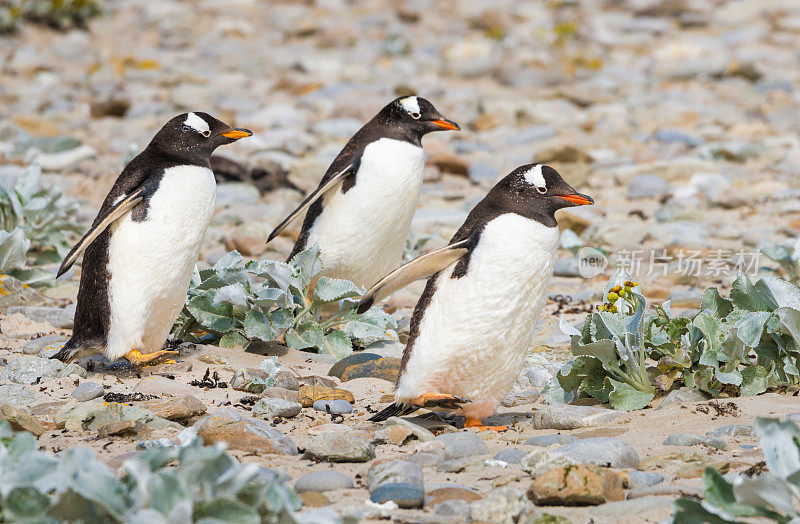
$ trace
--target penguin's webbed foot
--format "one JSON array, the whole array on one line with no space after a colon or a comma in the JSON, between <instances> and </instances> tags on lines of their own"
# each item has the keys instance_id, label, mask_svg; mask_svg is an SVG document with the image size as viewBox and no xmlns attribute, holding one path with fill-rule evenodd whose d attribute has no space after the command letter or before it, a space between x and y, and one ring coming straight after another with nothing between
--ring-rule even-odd
<instances>
[{"instance_id":1,"label":"penguin's webbed foot","mask_svg":"<svg viewBox=\"0 0 800 524\"><path fill-rule=\"evenodd\" d=\"M422 407L430 409L434 408L451 409L458 409L461 404L470 403L471 400L448 394L436 393L425 393L412 400L409 403L415 406Z\"/></svg>"},{"instance_id":2,"label":"penguin's webbed foot","mask_svg":"<svg viewBox=\"0 0 800 524\"><path fill-rule=\"evenodd\" d=\"M178 355L178 351L161 350L147 354L143 354L138 350L133 349L122 357L126 359L133 365L138 366L150 365L171 355Z\"/></svg>"},{"instance_id":3,"label":"penguin's webbed foot","mask_svg":"<svg viewBox=\"0 0 800 524\"><path fill-rule=\"evenodd\" d=\"M508 426L485 426L480 418L466 417L464 428L473 428L480 432L489 430L490 431L501 432L508 431Z\"/></svg>"}]
</instances>

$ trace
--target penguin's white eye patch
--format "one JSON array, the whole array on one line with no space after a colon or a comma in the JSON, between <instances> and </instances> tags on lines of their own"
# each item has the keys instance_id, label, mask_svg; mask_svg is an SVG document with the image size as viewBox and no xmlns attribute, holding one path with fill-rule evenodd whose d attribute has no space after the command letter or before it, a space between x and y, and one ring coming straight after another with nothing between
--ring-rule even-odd
<instances>
[{"instance_id":1,"label":"penguin's white eye patch","mask_svg":"<svg viewBox=\"0 0 800 524\"><path fill-rule=\"evenodd\" d=\"M420 113L411 113L410 116L415 119L419 119L421 117Z\"/></svg>"},{"instance_id":2,"label":"penguin's white eye patch","mask_svg":"<svg viewBox=\"0 0 800 524\"><path fill-rule=\"evenodd\" d=\"M203 136L208 137L211 135L210 129L202 132Z\"/></svg>"},{"instance_id":3,"label":"penguin's white eye patch","mask_svg":"<svg viewBox=\"0 0 800 524\"><path fill-rule=\"evenodd\" d=\"M205 120L194 113L190 112L187 116L186 120L184 121L184 125L205 136L210 136L210 129L209 125ZM209 135L205 135L205 132L209 132Z\"/></svg>"},{"instance_id":4,"label":"penguin's white eye patch","mask_svg":"<svg viewBox=\"0 0 800 524\"><path fill-rule=\"evenodd\" d=\"M536 187L538 192L541 194L547 193L547 187L542 171L542 165L538 164L531 169L524 173L523 172L523 177L526 182Z\"/></svg>"},{"instance_id":5,"label":"penguin's white eye patch","mask_svg":"<svg viewBox=\"0 0 800 524\"><path fill-rule=\"evenodd\" d=\"M399 102L401 106L406 112L410 113L413 118L419 118L421 111L419 104L418 98L415 96L410 96L400 100ZM415 117L414 115L418 115Z\"/></svg>"}]
</instances>

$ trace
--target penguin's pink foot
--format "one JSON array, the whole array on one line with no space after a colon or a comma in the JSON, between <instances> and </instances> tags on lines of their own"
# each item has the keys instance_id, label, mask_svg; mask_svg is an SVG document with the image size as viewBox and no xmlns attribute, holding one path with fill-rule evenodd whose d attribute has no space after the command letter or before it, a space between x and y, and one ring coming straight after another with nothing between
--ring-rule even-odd
<instances>
[{"instance_id":1,"label":"penguin's pink foot","mask_svg":"<svg viewBox=\"0 0 800 524\"><path fill-rule=\"evenodd\" d=\"M432 408L457 409L460 404L468 403L472 402L468 399L467 399L448 394L436 393L424 393L418 397L409 401L409 403L415 406L431 409Z\"/></svg>"},{"instance_id":2,"label":"penguin's pink foot","mask_svg":"<svg viewBox=\"0 0 800 524\"><path fill-rule=\"evenodd\" d=\"M122 357L126 359L133 365L138 366L151 365L160 360L170 355L177 355L178 351L159 350L153 353L143 354L137 350L132 350ZM167 361L163 363L174 363L174 361Z\"/></svg>"},{"instance_id":3,"label":"penguin's pink foot","mask_svg":"<svg viewBox=\"0 0 800 524\"><path fill-rule=\"evenodd\" d=\"M503 432L508 430L508 426L485 426L480 418L466 417L464 425L465 428L474 428L478 431L488 431Z\"/></svg>"}]
</instances>

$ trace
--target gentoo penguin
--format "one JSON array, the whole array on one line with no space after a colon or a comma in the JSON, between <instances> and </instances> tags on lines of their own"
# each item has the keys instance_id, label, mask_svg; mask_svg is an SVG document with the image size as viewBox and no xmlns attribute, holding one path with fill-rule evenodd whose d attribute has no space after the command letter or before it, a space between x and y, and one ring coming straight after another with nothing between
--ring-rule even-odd
<instances>
[{"instance_id":1,"label":"gentoo penguin","mask_svg":"<svg viewBox=\"0 0 800 524\"><path fill-rule=\"evenodd\" d=\"M411 319L410 334L401 362L394 403L372 417L371 421L382 421L389 417L407 414L421 407L450 409L466 417L465 427L484 428L481 419L493 414L519 373L533 340L536 321L544 304L557 253L559 233L554 213L561 208L594 203L590 197L577 193L551 166L530 164L517 168L499 182L473 210L447 246L413 260L385 277L362 298L358 311L363 312L375 303L411 281L431 275Z\"/></svg>"},{"instance_id":2,"label":"gentoo penguin","mask_svg":"<svg viewBox=\"0 0 800 524\"><path fill-rule=\"evenodd\" d=\"M68 362L86 355L103 352L111 360L124 357L135 365L142 365L171 353L161 349L184 302L192 272L214 209L216 184L210 165L210 156L217 147L251 135L249 130L235 129L203 112L190 112L176 117L167 122L142 152L128 163L114 183L90 229L65 258L58 272L59 277L72 266L78 256L85 250L72 337L53 358Z\"/></svg>"},{"instance_id":3,"label":"gentoo penguin","mask_svg":"<svg viewBox=\"0 0 800 524\"><path fill-rule=\"evenodd\" d=\"M271 241L297 216L308 209L301 231L289 258L306 248L316 244L319 248L325 275L349 280L368 288L399 265L410 224L417 206L423 177L424 157L421 140L424 135L433 131L461 129L457 124L443 117L428 100L415 96L406 96L392 101L350 139L328 169L317 188L269 235L267 242Z\"/></svg>"}]
</instances>

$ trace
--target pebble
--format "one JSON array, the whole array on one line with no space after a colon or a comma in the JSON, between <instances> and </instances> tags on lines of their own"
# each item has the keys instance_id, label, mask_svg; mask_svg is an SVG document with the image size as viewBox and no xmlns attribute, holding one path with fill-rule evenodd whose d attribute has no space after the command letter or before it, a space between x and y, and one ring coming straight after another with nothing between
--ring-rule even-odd
<instances>
[{"instance_id":1,"label":"pebble","mask_svg":"<svg viewBox=\"0 0 800 524\"><path fill-rule=\"evenodd\" d=\"M724 450L727 446L727 442L722 437L705 437L684 433L670 434L663 442L664 445L683 446L705 445L705 446L720 450Z\"/></svg>"},{"instance_id":2,"label":"pebble","mask_svg":"<svg viewBox=\"0 0 800 524\"><path fill-rule=\"evenodd\" d=\"M300 387L300 383L295 374L289 371L283 370L279 370L275 377L274 387L282 388L293 391L297 391Z\"/></svg>"},{"instance_id":3,"label":"pebble","mask_svg":"<svg viewBox=\"0 0 800 524\"><path fill-rule=\"evenodd\" d=\"M288 402L293 403L298 403L298 395L297 391L287 389L278 387L271 387L265 389L260 395L265 398L281 399Z\"/></svg>"},{"instance_id":4,"label":"pebble","mask_svg":"<svg viewBox=\"0 0 800 524\"><path fill-rule=\"evenodd\" d=\"M532 426L536 429L551 429L566 430L590 427L608 422L621 415L622 412L614 410L587 406L576 406L568 404L557 404L540 406L534 413Z\"/></svg>"},{"instance_id":5,"label":"pebble","mask_svg":"<svg viewBox=\"0 0 800 524\"><path fill-rule=\"evenodd\" d=\"M350 414L353 410L353 405L345 400L319 400L314 402L312 406L314 410L333 414Z\"/></svg>"},{"instance_id":6,"label":"pebble","mask_svg":"<svg viewBox=\"0 0 800 524\"><path fill-rule=\"evenodd\" d=\"M101 384L93 382L83 382L71 392L71 396L79 401L84 402L103 396L105 391Z\"/></svg>"},{"instance_id":7,"label":"pebble","mask_svg":"<svg viewBox=\"0 0 800 524\"><path fill-rule=\"evenodd\" d=\"M378 378L392 383L396 382L400 367L401 359L393 357L380 357L382 358L370 360L359 364L351 365L345 369L341 375L342 382L346 382L358 378Z\"/></svg>"},{"instance_id":8,"label":"pebble","mask_svg":"<svg viewBox=\"0 0 800 524\"><path fill-rule=\"evenodd\" d=\"M355 486L349 476L334 470L325 470L323 471L317 471L304 475L297 480L294 485L295 492L300 493L307 491L313 491L322 492L343 489L351 489Z\"/></svg>"},{"instance_id":9,"label":"pebble","mask_svg":"<svg viewBox=\"0 0 800 524\"><path fill-rule=\"evenodd\" d=\"M172 428L177 429L183 429L179 424L164 419L147 410L134 405L106 402L101 397L93 400L80 403L72 407L67 407L56 413L53 418L56 427L78 432L89 431L97 431L100 427L123 422L137 422L143 426L152 429Z\"/></svg>"},{"instance_id":10,"label":"pebble","mask_svg":"<svg viewBox=\"0 0 800 524\"><path fill-rule=\"evenodd\" d=\"M667 195L671 192L671 188L668 182L659 176L650 174L643 174L635 177L630 180L627 187L627 195L629 199L658 198Z\"/></svg>"},{"instance_id":11,"label":"pebble","mask_svg":"<svg viewBox=\"0 0 800 524\"><path fill-rule=\"evenodd\" d=\"M92 147L85 145L81 146L61 152L51 153L39 153L34 156L32 161L41 166L44 171L61 171L75 167L83 161L95 157L96 151Z\"/></svg>"},{"instance_id":12,"label":"pebble","mask_svg":"<svg viewBox=\"0 0 800 524\"><path fill-rule=\"evenodd\" d=\"M496 460L503 461L509 464L519 464L522 459L529 453L520 449L510 448L506 448L497 453L493 458Z\"/></svg>"},{"instance_id":13,"label":"pebble","mask_svg":"<svg viewBox=\"0 0 800 524\"><path fill-rule=\"evenodd\" d=\"M513 388L501 403L505 407L515 407L535 403L541 395L539 391L534 389L520 390L515 390Z\"/></svg>"},{"instance_id":14,"label":"pebble","mask_svg":"<svg viewBox=\"0 0 800 524\"><path fill-rule=\"evenodd\" d=\"M404 483L388 483L380 486L370 493L370 501L381 504L391 501L397 504L398 507L406 509L422 508L424 499L424 490L412 484Z\"/></svg>"},{"instance_id":15,"label":"pebble","mask_svg":"<svg viewBox=\"0 0 800 524\"><path fill-rule=\"evenodd\" d=\"M678 403L697 402L708 400L709 396L706 394L696 389L688 387L683 387L670 392L662 401L656 409L661 409L670 405Z\"/></svg>"},{"instance_id":16,"label":"pebble","mask_svg":"<svg viewBox=\"0 0 800 524\"><path fill-rule=\"evenodd\" d=\"M306 449L304 458L319 461L342 462L366 462L375 458L374 447L363 438L355 434L329 431L325 431L314 437Z\"/></svg>"},{"instance_id":17,"label":"pebble","mask_svg":"<svg viewBox=\"0 0 800 524\"><path fill-rule=\"evenodd\" d=\"M367 473L366 480L366 487L371 493L380 486L386 484L391 484L402 483L414 486L419 489L423 489L423 472L421 467L408 461L396 460L390 461L378 461L370 467Z\"/></svg>"},{"instance_id":18,"label":"pebble","mask_svg":"<svg viewBox=\"0 0 800 524\"><path fill-rule=\"evenodd\" d=\"M36 355L49 346L61 346L66 340L63 336L55 335L51 335L38 338L26 343L22 349L24 354L29 355Z\"/></svg>"},{"instance_id":19,"label":"pebble","mask_svg":"<svg viewBox=\"0 0 800 524\"><path fill-rule=\"evenodd\" d=\"M33 355L27 355L13 360L0 371L0 381L4 378L13 382L21 384L37 384L44 380L69 376L71 374L76 374L82 378L86 378L87 374L86 370L74 364L65 364L57 360L41 358Z\"/></svg>"},{"instance_id":20,"label":"pebble","mask_svg":"<svg viewBox=\"0 0 800 524\"><path fill-rule=\"evenodd\" d=\"M620 438L614 437L592 437L579 439L554 450L568 457L576 463L587 463L616 468L639 468L639 457L635 449Z\"/></svg>"},{"instance_id":21,"label":"pebble","mask_svg":"<svg viewBox=\"0 0 800 524\"><path fill-rule=\"evenodd\" d=\"M533 481L527 492L529 498L537 505L575 506L596 505L606 502L625 500L625 493L621 476L611 470L593 465L578 464L552 469L537 477Z\"/></svg>"},{"instance_id":22,"label":"pebble","mask_svg":"<svg viewBox=\"0 0 800 524\"><path fill-rule=\"evenodd\" d=\"M147 401L142 403L142 407L146 408L162 418L173 421L184 421L205 414L207 410L206 405L194 396L190 395L184 395L180 397L168 397Z\"/></svg>"},{"instance_id":23,"label":"pebble","mask_svg":"<svg viewBox=\"0 0 800 524\"><path fill-rule=\"evenodd\" d=\"M279 398L260 398L253 406L251 412L254 417L270 420L276 417L288 418L292 418L296 416L301 412L302 407L301 403L289 401Z\"/></svg>"},{"instance_id":24,"label":"pebble","mask_svg":"<svg viewBox=\"0 0 800 524\"><path fill-rule=\"evenodd\" d=\"M380 430L375 433L372 441L373 445L379 445L392 444L397 446L401 446L415 436L410 429L401 425L389 425Z\"/></svg>"},{"instance_id":25,"label":"pebble","mask_svg":"<svg viewBox=\"0 0 800 524\"><path fill-rule=\"evenodd\" d=\"M436 437L432 432L425 428L408 420L398 417L390 417L384 422L384 426L386 427L394 425L399 425L404 427L411 431L412 434L419 440L423 442L433 441Z\"/></svg>"},{"instance_id":26,"label":"pebble","mask_svg":"<svg viewBox=\"0 0 800 524\"><path fill-rule=\"evenodd\" d=\"M461 517L465 518L469 516L470 510L470 504L467 500L449 499L436 504L432 507L434 514L443 516L454 517Z\"/></svg>"},{"instance_id":27,"label":"pebble","mask_svg":"<svg viewBox=\"0 0 800 524\"><path fill-rule=\"evenodd\" d=\"M502 487L491 491L486 497L481 500L470 503L470 518L474 521L492 523L507 523L511 524L517 521L519 516L528 512L533 509L533 505L527 497L525 491L518 488L508 487Z\"/></svg>"},{"instance_id":28,"label":"pebble","mask_svg":"<svg viewBox=\"0 0 800 524\"><path fill-rule=\"evenodd\" d=\"M534 478L554 468L577 464L574 460L555 450L546 448L540 448L529 453L521 459L520 463L523 470Z\"/></svg>"},{"instance_id":29,"label":"pebble","mask_svg":"<svg viewBox=\"0 0 800 524\"><path fill-rule=\"evenodd\" d=\"M247 419L236 411L230 408L221 408L216 411L201 418L193 426L206 445L222 441L226 442L230 448L256 453L294 455L298 453L297 448L291 438L274 428L264 421L255 419Z\"/></svg>"},{"instance_id":30,"label":"pebble","mask_svg":"<svg viewBox=\"0 0 800 524\"><path fill-rule=\"evenodd\" d=\"M0 416L8 422L12 429L19 431L27 431L39 437L46 432L41 422L32 414L26 410L9 404L0 404Z\"/></svg>"},{"instance_id":31,"label":"pebble","mask_svg":"<svg viewBox=\"0 0 800 524\"><path fill-rule=\"evenodd\" d=\"M467 174L470 181L475 184L479 184L483 182L491 183L495 181L499 178L500 174L495 167L489 164L479 163L469 165Z\"/></svg>"},{"instance_id":32,"label":"pebble","mask_svg":"<svg viewBox=\"0 0 800 524\"><path fill-rule=\"evenodd\" d=\"M643 488L652 486L663 482L665 478L662 474L654 472L646 472L633 470L628 473L631 489L636 488Z\"/></svg>"},{"instance_id":33,"label":"pebble","mask_svg":"<svg viewBox=\"0 0 800 524\"><path fill-rule=\"evenodd\" d=\"M12 383L8 384L0 385L0 398L11 404L18 406L29 406L36 401L36 393L34 389L28 386L21 384Z\"/></svg>"},{"instance_id":34,"label":"pebble","mask_svg":"<svg viewBox=\"0 0 800 524\"><path fill-rule=\"evenodd\" d=\"M298 401L305 407L311 407L317 400L345 400L350 403L355 403L354 395L350 392L342 389L332 388L324 386L312 386L304 385L299 388L298 393Z\"/></svg>"},{"instance_id":35,"label":"pebble","mask_svg":"<svg viewBox=\"0 0 800 524\"><path fill-rule=\"evenodd\" d=\"M330 369L327 376L332 376L341 379L342 375L347 368L354 365L380 359L382 357L377 354L364 351L362 352L353 353L336 362Z\"/></svg>"},{"instance_id":36,"label":"pebble","mask_svg":"<svg viewBox=\"0 0 800 524\"><path fill-rule=\"evenodd\" d=\"M526 445L530 445L544 447L555 445L562 445L571 443L577 440L577 438L571 435L563 434L551 434L547 435L542 435L531 437L522 444Z\"/></svg>"},{"instance_id":37,"label":"pebble","mask_svg":"<svg viewBox=\"0 0 800 524\"><path fill-rule=\"evenodd\" d=\"M469 432L460 432L443 434L436 437L436 440L444 444L446 455L446 460L451 460L474 456L485 455L489 452L482 440L477 434Z\"/></svg>"}]
</instances>

